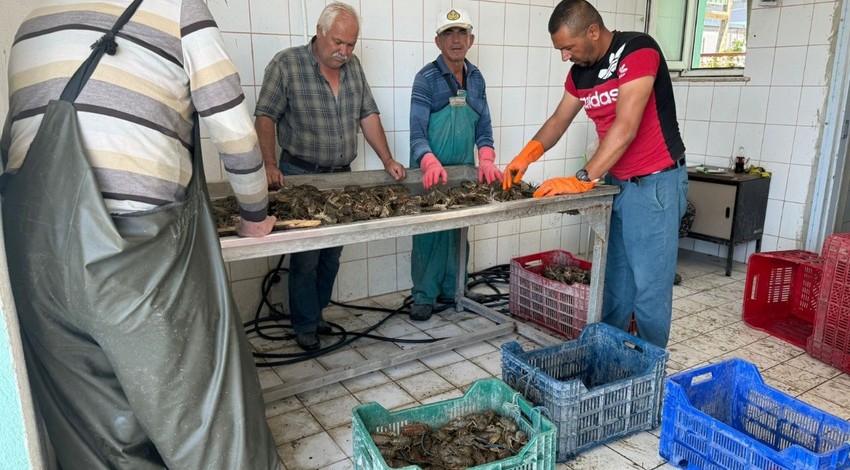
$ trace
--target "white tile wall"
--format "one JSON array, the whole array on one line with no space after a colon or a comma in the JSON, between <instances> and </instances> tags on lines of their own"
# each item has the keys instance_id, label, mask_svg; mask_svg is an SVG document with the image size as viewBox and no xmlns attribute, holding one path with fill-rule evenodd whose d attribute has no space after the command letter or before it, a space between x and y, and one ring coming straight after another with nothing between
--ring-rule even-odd
<instances>
[{"instance_id":1,"label":"white tile wall","mask_svg":"<svg viewBox=\"0 0 850 470\"><path fill-rule=\"evenodd\" d=\"M210 0L208 0L207 4L217 23L220 29L225 32L251 32L251 20L248 1Z\"/></svg>"},{"instance_id":2,"label":"white tile wall","mask_svg":"<svg viewBox=\"0 0 850 470\"><path fill-rule=\"evenodd\" d=\"M789 163L791 157L789 149L793 147L794 129L792 126L767 124L764 130L764 142L761 151L761 156L760 161L765 164L772 163Z\"/></svg>"},{"instance_id":3,"label":"white tile wall","mask_svg":"<svg viewBox=\"0 0 850 470\"><path fill-rule=\"evenodd\" d=\"M774 47L776 46L781 8L766 8L762 9L752 9L748 32L747 47Z\"/></svg>"},{"instance_id":4,"label":"white tile wall","mask_svg":"<svg viewBox=\"0 0 850 470\"><path fill-rule=\"evenodd\" d=\"M687 97L688 102L696 104L697 105L688 107L687 112L684 116L688 120L708 121L710 118L712 106L714 87L706 85L695 85L690 87Z\"/></svg>"},{"instance_id":5,"label":"white tile wall","mask_svg":"<svg viewBox=\"0 0 850 470\"><path fill-rule=\"evenodd\" d=\"M804 46L807 44L812 24L813 10L813 5L792 6L787 6L780 9L780 17L776 42L777 47L788 46Z\"/></svg>"},{"instance_id":6,"label":"white tile wall","mask_svg":"<svg viewBox=\"0 0 850 470\"><path fill-rule=\"evenodd\" d=\"M368 286L369 290L368 295L373 296L398 291L396 282L397 276L397 262L395 253L383 256L371 257L368 260Z\"/></svg>"},{"instance_id":7,"label":"white tile wall","mask_svg":"<svg viewBox=\"0 0 850 470\"><path fill-rule=\"evenodd\" d=\"M529 22L530 10L528 6L509 3L505 5L505 18L510 20L505 22L505 35L504 40L506 45L525 47L529 45L528 39L529 37Z\"/></svg>"},{"instance_id":8,"label":"white tile wall","mask_svg":"<svg viewBox=\"0 0 850 470\"><path fill-rule=\"evenodd\" d=\"M249 4L251 17L251 31L256 34L290 34L289 5L275 0L250 0Z\"/></svg>"},{"instance_id":9,"label":"white tile wall","mask_svg":"<svg viewBox=\"0 0 850 470\"><path fill-rule=\"evenodd\" d=\"M423 12L423 0L406 0L403 8L392 8L393 20L393 38L397 41L422 41L424 37L423 34L423 25L421 20Z\"/></svg>"},{"instance_id":10,"label":"white tile wall","mask_svg":"<svg viewBox=\"0 0 850 470\"><path fill-rule=\"evenodd\" d=\"M800 103L798 111L796 124L799 126L819 126L822 122L821 114L823 107L823 99L827 91L826 87L802 87L800 94Z\"/></svg>"},{"instance_id":11,"label":"white tile wall","mask_svg":"<svg viewBox=\"0 0 850 470\"><path fill-rule=\"evenodd\" d=\"M795 164L810 166L814 163L815 152L820 134L820 129L815 127L805 127L797 126L795 133L794 146L792 150L792 158L791 162Z\"/></svg>"},{"instance_id":12,"label":"white tile wall","mask_svg":"<svg viewBox=\"0 0 850 470\"><path fill-rule=\"evenodd\" d=\"M812 167L820 140L820 129L829 70L837 0L784 0L779 8L754 8L751 14L745 82L674 82L676 104L690 164L712 162L725 165L741 146L751 163L762 165L773 174L763 250L801 247L804 208L812 187ZM346 0L362 14L361 36L356 49L382 111L382 119L395 159L408 165L410 85L416 72L439 53L433 41L436 15L450 6L467 9L475 22L475 43L468 57L482 69L487 81L498 163L504 167L534 134L562 98L564 79L570 64L561 61L545 30L554 0ZM326 1L276 0L209 0L208 4L222 30L225 46L234 60L246 91L246 103L253 107L267 61L282 48L306 43L315 31L315 22ZM473 270L508 262L512 256L550 249L584 252L588 246L588 229L578 216L549 215L516 222L516 227L493 224L480 226L471 231ZM334 298L348 300L410 287L409 270L410 236L394 241L346 246ZM596 139L595 128L581 112L562 140L528 171L526 179L537 182L576 171L589 141ZM593 0L609 27L624 29L644 28L646 0ZM231 265L234 289L240 307L254 315L263 262ZM211 182L224 179L214 146L204 138L206 176ZM362 138L354 169L381 168L377 158ZM680 246L722 255L717 245L683 239ZM735 251L738 260L753 250L751 244Z\"/></svg>"},{"instance_id":13,"label":"white tile wall","mask_svg":"<svg viewBox=\"0 0 850 470\"><path fill-rule=\"evenodd\" d=\"M812 22L808 45L824 45L829 44L835 30L835 11L837 2L831 1L827 1L823 3L815 3L811 20Z\"/></svg>"},{"instance_id":14,"label":"white tile wall","mask_svg":"<svg viewBox=\"0 0 850 470\"><path fill-rule=\"evenodd\" d=\"M827 64L829 60L829 46L825 45L811 45L808 48L803 81L803 85L816 86L821 86L825 85L828 71Z\"/></svg>"},{"instance_id":15,"label":"white tile wall","mask_svg":"<svg viewBox=\"0 0 850 470\"><path fill-rule=\"evenodd\" d=\"M735 156L739 156L739 149L743 147L742 155L751 158L756 155L760 155L760 150L762 146L765 126L762 124L751 124L738 122L736 128L735 140L733 147L735 152Z\"/></svg>"},{"instance_id":16,"label":"white tile wall","mask_svg":"<svg viewBox=\"0 0 850 470\"><path fill-rule=\"evenodd\" d=\"M683 134L683 138L687 151L689 155L703 155L707 154L707 146L709 125L709 121L686 121L684 128L681 130ZM696 159L691 161L696 163Z\"/></svg>"},{"instance_id":17,"label":"white tile wall","mask_svg":"<svg viewBox=\"0 0 850 470\"><path fill-rule=\"evenodd\" d=\"M747 86L744 93L741 94L739 103L738 114L738 121L748 123L765 123L766 119L768 100L770 93L770 87Z\"/></svg>"},{"instance_id":18,"label":"white tile wall","mask_svg":"<svg viewBox=\"0 0 850 470\"><path fill-rule=\"evenodd\" d=\"M359 13L361 17L361 39L376 39L391 40L394 38L393 17L393 4L392 0L362 0Z\"/></svg>"},{"instance_id":19,"label":"white tile wall","mask_svg":"<svg viewBox=\"0 0 850 470\"><path fill-rule=\"evenodd\" d=\"M718 122L735 122L737 118L738 104L741 90L739 86L717 86L713 95L713 103L710 116L711 121Z\"/></svg>"},{"instance_id":20,"label":"white tile wall","mask_svg":"<svg viewBox=\"0 0 850 470\"><path fill-rule=\"evenodd\" d=\"M745 74L750 80L747 85L749 86L763 86L770 85L774 64L776 49L772 47L748 47L745 68ZM776 66L781 68L781 63Z\"/></svg>"},{"instance_id":21,"label":"white tile wall","mask_svg":"<svg viewBox=\"0 0 850 470\"><path fill-rule=\"evenodd\" d=\"M780 86L798 86L802 85L806 62L807 46L787 46L781 48L781 53L782 60L773 69L771 80L771 85Z\"/></svg>"},{"instance_id":22,"label":"white tile wall","mask_svg":"<svg viewBox=\"0 0 850 470\"><path fill-rule=\"evenodd\" d=\"M735 134L735 123L729 122L710 122L709 127L706 154L709 155L723 158L727 158L733 156L733 147L734 141L728 137Z\"/></svg>"}]
</instances>

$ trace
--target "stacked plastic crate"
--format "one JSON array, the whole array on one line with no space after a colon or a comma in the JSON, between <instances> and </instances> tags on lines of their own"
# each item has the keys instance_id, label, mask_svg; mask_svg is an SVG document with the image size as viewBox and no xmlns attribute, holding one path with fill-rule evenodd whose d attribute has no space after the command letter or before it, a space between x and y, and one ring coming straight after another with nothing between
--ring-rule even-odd
<instances>
[{"instance_id":1,"label":"stacked plastic crate","mask_svg":"<svg viewBox=\"0 0 850 470\"><path fill-rule=\"evenodd\" d=\"M812 356L845 372L850 373L850 233L841 233L828 236L824 243L822 254L824 263L814 330L806 345L806 351Z\"/></svg>"}]
</instances>

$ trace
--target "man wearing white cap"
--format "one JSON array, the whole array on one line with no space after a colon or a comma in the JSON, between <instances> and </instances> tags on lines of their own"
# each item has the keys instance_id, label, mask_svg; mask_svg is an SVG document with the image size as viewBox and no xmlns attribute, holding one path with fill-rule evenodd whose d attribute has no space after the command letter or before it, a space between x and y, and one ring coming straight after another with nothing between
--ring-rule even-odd
<instances>
[{"instance_id":1,"label":"man wearing white cap","mask_svg":"<svg viewBox=\"0 0 850 470\"><path fill-rule=\"evenodd\" d=\"M471 165L475 163L475 147L478 148L479 182L501 181L502 175L496 166L491 119L485 91L485 81L479 69L466 60L466 54L474 42L473 25L467 12L459 9L450 9L438 15L435 42L441 53L436 60L422 68L415 77L412 93L410 121L410 154L412 166L421 168L424 188L429 189L441 183L447 184L447 173L442 165ZM411 267L413 304L410 315L413 320L423 321L431 317L434 302L441 297L454 298L457 281L457 252L460 230L452 230L413 236Z\"/></svg>"}]
</instances>

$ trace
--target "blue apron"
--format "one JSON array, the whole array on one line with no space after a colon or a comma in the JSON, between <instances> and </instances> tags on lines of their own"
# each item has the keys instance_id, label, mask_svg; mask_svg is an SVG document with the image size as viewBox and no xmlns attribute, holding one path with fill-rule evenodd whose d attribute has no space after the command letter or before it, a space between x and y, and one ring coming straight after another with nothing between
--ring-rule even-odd
<instances>
[{"instance_id":1,"label":"blue apron","mask_svg":"<svg viewBox=\"0 0 850 470\"><path fill-rule=\"evenodd\" d=\"M443 231L412 236L411 271L413 301L417 304L433 304L438 296L454 298L457 281L458 263L459 228ZM474 161L475 132L480 115L466 104L456 106L451 103L429 117L428 140L433 153L443 165L473 165ZM455 88L449 77L444 76L453 92ZM414 162L414 168L418 168L418 162ZM467 244L467 261L469 251Z\"/></svg>"}]
</instances>

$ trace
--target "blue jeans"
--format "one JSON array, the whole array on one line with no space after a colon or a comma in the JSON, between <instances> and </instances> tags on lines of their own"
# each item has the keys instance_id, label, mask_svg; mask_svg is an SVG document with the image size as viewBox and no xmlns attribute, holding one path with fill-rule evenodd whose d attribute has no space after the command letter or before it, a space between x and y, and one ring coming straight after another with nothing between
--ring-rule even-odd
<instances>
[{"instance_id":1,"label":"blue jeans","mask_svg":"<svg viewBox=\"0 0 850 470\"><path fill-rule=\"evenodd\" d=\"M677 169L644 177L638 182L617 180L610 175L606 177L606 183L619 186L621 192L614 196L610 227L602 315L602 321L626 331L633 312L637 323L638 336L664 349L668 343L671 325L673 280L675 275L678 247L678 230L681 218L685 212L688 183L687 166L683 165Z\"/></svg>"},{"instance_id":2,"label":"blue jeans","mask_svg":"<svg viewBox=\"0 0 850 470\"><path fill-rule=\"evenodd\" d=\"M289 307L292 326L295 333L315 332L323 309L330 303L333 287L340 265L339 260L344 247L333 247L290 254L290 262L288 278L289 300ZM310 172L281 161L280 168L284 175L297 175L310 174Z\"/></svg>"}]
</instances>

